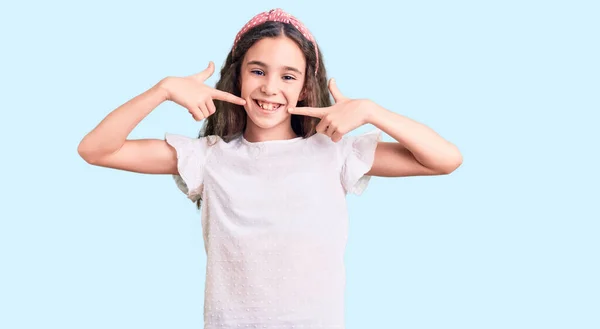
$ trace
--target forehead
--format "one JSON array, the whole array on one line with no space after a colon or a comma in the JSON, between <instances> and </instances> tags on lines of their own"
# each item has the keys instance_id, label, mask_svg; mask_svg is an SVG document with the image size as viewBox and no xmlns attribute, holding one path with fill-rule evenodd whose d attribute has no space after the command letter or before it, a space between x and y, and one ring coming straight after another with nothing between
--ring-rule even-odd
<instances>
[{"instance_id":1,"label":"forehead","mask_svg":"<svg viewBox=\"0 0 600 329\"><path fill-rule=\"evenodd\" d=\"M286 37L280 37L276 38L265 38L258 41L247 51L244 62L259 61L264 63L274 69L286 67L294 67L304 72L306 64L304 54L296 43L292 40Z\"/></svg>"}]
</instances>

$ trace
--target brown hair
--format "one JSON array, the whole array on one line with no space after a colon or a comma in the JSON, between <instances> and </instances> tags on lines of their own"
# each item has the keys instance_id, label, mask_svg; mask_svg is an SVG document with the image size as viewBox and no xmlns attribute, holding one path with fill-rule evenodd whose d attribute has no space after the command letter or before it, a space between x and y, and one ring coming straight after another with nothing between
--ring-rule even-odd
<instances>
[{"instance_id":1,"label":"brown hair","mask_svg":"<svg viewBox=\"0 0 600 329\"><path fill-rule=\"evenodd\" d=\"M248 30L241 38L235 46L235 52L231 49L220 72L220 79L216 84L215 88L241 97L240 74L242 62L247 51L258 41L265 38L287 37L296 42L306 58L305 80L302 93L303 97L298 102L296 106L301 107L327 107L331 105L327 83L327 75L320 46L316 57L314 45L299 32L293 25L281 22L267 21ZM247 120L247 114L242 106L224 101L214 100L216 111L204 121L204 125L200 132L198 137L209 136L219 136L227 143L244 132ZM312 117L292 114L291 123L292 129L298 136L306 138L315 134L317 125L321 119ZM315 74L317 57L319 62L317 73ZM196 204L200 208L201 199Z\"/></svg>"}]
</instances>

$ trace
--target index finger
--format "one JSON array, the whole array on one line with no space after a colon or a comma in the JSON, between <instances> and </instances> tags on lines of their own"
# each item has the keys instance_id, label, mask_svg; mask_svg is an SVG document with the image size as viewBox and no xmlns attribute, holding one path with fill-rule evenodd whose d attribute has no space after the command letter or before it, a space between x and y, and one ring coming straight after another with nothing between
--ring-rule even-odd
<instances>
[{"instance_id":1,"label":"index finger","mask_svg":"<svg viewBox=\"0 0 600 329\"><path fill-rule=\"evenodd\" d=\"M327 110L326 108L308 107L298 107L294 108L289 108L287 112L300 115L312 116L311 117L321 118L326 114Z\"/></svg>"},{"instance_id":2,"label":"index finger","mask_svg":"<svg viewBox=\"0 0 600 329\"><path fill-rule=\"evenodd\" d=\"M224 101L240 105L244 105L247 103L244 99L227 92L216 89L214 89L213 92L213 98Z\"/></svg>"}]
</instances>

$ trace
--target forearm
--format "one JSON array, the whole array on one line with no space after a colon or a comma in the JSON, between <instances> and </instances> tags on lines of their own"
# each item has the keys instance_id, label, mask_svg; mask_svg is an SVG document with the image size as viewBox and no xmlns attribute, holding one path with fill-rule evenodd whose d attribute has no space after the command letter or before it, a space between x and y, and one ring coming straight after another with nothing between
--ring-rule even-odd
<instances>
[{"instance_id":1,"label":"forearm","mask_svg":"<svg viewBox=\"0 0 600 329\"><path fill-rule=\"evenodd\" d=\"M443 138L432 129L423 124L388 110L370 101L371 108L368 122L380 129L392 137L400 144L411 152L417 161L424 166L437 171L446 172L450 172L457 168L462 162L462 155L456 146Z\"/></svg>"},{"instance_id":2,"label":"forearm","mask_svg":"<svg viewBox=\"0 0 600 329\"><path fill-rule=\"evenodd\" d=\"M120 149L133 129L149 114L164 101L168 99L166 91L163 87L163 80L143 93L133 98L108 114L96 127L83 138L79 145L78 150L79 154L83 157L96 157L110 154Z\"/></svg>"}]
</instances>

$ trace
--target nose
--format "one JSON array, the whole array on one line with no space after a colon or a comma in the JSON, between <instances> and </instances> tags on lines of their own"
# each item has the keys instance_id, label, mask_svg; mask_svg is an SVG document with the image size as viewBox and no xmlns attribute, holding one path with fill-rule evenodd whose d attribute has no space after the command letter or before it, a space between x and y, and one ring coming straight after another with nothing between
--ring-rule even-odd
<instances>
[{"instance_id":1,"label":"nose","mask_svg":"<svg viewBox=\"0 0 600 329\"><path fill-rule=\"evenodd\" d=\"M261 87L261 92L265 93L267 95L276 95L280 86L278 84L279 82L274 74L272 76L266 79L264 79L264 83Z\"/></svg>"}]
</instances>

